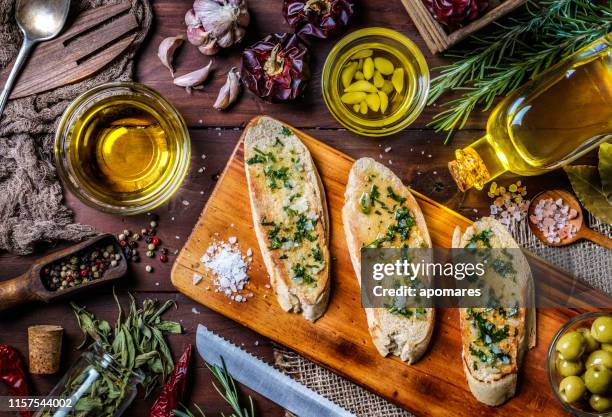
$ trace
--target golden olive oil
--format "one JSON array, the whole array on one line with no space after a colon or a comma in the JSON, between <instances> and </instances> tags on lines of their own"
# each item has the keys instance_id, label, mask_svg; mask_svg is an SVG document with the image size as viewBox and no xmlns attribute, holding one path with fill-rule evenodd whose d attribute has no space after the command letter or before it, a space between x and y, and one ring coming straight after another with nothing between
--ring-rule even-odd
<instances>
[{"instance_id":1,"label":"golden olive oil","mask_svg":"<svg viewBox=\"0 0 612 417\"><path fill-rule=\"evenodd\" d=\"M612 33L584 48L506 97L493 111L487 123L487 135L465 149L456 151L457 159L448 165L460 189L464 190L474 186L481 190L484 184L506 171L511 171L520 175L538 175L565 165L612 137Z\"/></svg>"},{"instance_id":2,"label":"golden olive oil","mask_svg":"<svg viewBox=\"0 0 612 417\"><path fill-rule=\"evenodd\" d=\"M111 98L92 105L74 126L73 139L70 148L70 154L75 174L83 185L93 194L103 200L121 204L143 200L167 181L177 157L171 128L164 122L163 115L136 98Z\"/></svg>"}]
</instances>

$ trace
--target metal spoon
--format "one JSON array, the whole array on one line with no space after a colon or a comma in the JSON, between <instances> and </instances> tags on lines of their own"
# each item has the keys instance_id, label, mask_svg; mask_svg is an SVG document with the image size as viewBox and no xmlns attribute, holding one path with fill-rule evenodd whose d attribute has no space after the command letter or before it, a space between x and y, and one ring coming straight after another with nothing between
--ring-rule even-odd
<instances>
[{"instance_id":1,"label":"metal spoon","mask_svg":"<svg viewBox=\"0 0 612 417\"><path fill-rule=\"evenodd\" d=\"M49 40L55 37L60 33L66 22L70 4L70 0L18 0L16 7L16 21L24 36L23 42L19 53L0 96L0 118L2 115L6 104L18 75L32 48L36 43Z\"/></svg>"},{"instance_id":2,"label":"metal spoon","mask_svg":"<svg viewBox=\"0 0 612 417\"><path fill-rule=\"evenodd\" d=\"M569 221L577 230L573 236L564 238L559 242L549 242L543 232L535 224L530 221L528 222L531 230L537 238L547 245L554 246L564 246L581 239L586 239L598 244L608 249L612 249L612 239L588 228L584 223L584 216L580 205L577 199L569 192L562 190L552 190L542 192L534 197L530 204L528 212L530 218L534 212L535 208L540 200L545 199L551 199L556 202L560 197L567 206L577 211L577 217Z\"/></svg>"}]
</instances>

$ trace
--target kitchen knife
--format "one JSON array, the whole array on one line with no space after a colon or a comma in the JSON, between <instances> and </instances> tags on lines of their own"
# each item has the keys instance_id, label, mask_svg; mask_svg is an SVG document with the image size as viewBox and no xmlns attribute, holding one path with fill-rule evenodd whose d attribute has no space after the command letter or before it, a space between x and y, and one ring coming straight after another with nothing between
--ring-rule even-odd
<instances>
[{"instance_id":1,"label":"kitchen knife","mask_svg":"<svg viewBox=\"0 0 612 417\"><path fill-rule=\"evenodd\" d=\"M300 417L354 417L354 415L313 391L300 384L276 369L208 330L204 325L200 324L197 329L196 344L198 352L206 362L213 365L222 366L221 357L224 359L228 370L234 379Z\"/></svg>"}]
</instances>

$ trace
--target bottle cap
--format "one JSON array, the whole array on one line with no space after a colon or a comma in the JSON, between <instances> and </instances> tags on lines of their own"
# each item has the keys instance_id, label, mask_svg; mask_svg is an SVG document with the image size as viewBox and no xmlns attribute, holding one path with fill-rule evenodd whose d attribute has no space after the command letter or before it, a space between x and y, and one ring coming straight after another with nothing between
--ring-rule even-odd
<instances>
[{"instance_id":1,"label":"bottle cap","mask_svg":"<svg viewBox=\"0 0 612 417\"><path fill-rule=\"evenodd\" d=\"M490 174L482 159L474 149L469 147L462 150L456 150L456 159L448 163L449 170L459 189L464 192L472 187L475 187L480 190L490 178Z\"/></svg>"}]
</instances>

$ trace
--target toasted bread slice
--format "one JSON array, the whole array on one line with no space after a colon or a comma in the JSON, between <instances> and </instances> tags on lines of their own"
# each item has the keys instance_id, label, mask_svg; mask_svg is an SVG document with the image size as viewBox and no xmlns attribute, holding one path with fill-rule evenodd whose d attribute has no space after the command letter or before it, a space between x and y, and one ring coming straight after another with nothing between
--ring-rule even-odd
<instances>
[{"instance_id":1,"label":"toasted bread slice","mask_svg":"<svg viewBox=\"0 0 612 417\"><path fill-rule=\"evenodd\" d=\"M485 404L493 406L501 405L515 395L519 370L526 350L535 345L535 308L468 308L460 309L460 326L462 341L462 362L469 388L477 400ZM476 222L462 233L459 227L454 230L452 245L456 248L463 248L467 246L481 248L512 248L517 250L507 254L512 266L511 272L520 289L520 297L525 297L520 306L533 305L533 291L530 271L525 257L519 250L518 245L502 224L490 217L486 217ZM505 272L494 272L486 279L497 289L504 288L495 281L507 282L509 277L502 276Z\"/></svg>"},{"instance_id":2,"label":"toasted bread slice","mask_svg":"<svg viewBox=\"0 0 612 417\"><path fill-rule=\"evenodd\" d=\"M278 121L268 117L260 117L248 126L244 138L245 168L249 191L254 227L266 267L279 304L285 311L299 313L308 320L314 321L324 313L328 303L330 288L329 272L330 268L328 215L323 187L310 153L292 130Z\"/></svg>"},{"instance_id":3,"label":"toasted bread slice","mask_svg":"<svg viewBox=\"0 0 612 417\"><path fill-rule=\"evenodd\" d=\"M357 278L361 286L361 248L365 246L386 247L431 247L431 241L424 218L416 201L408 189L390 169L370 158L362 158L355 162L350 172L345 194L345 203L343 209L343 223L349 251ZM393 354L410 363L417 361L427 349L433 330L435 318L435 310L430 308L426 309L408 309L402 314L386 308L365 308L370 333L374 344L382 356ZM396 215L400 209L414 220L414 225L410 228L408 236L405 240L398 234L391 239L387 233L390 226L397 225Z\"/></svg>"}]
</instances>

